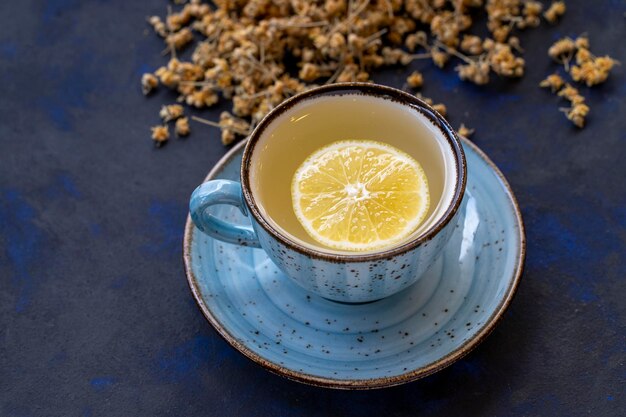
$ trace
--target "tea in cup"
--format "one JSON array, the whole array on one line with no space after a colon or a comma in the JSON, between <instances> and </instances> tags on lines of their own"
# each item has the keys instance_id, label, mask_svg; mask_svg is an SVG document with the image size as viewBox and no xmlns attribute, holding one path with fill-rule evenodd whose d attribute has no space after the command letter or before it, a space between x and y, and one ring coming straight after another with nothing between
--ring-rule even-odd
<instances>
[{"instance_id":1,"label":"tea in cup","mask_svg":"<svg viewBox=\"0 0 626 417\"><path fill-rule=\"evenodd\" d=\"M352 303L373 301L396 293L416 282L440 255L458 221L458 209L464 194L466 178L465 158L458 138L447 122L427 104L410 94L388 87L363 83L347 83L318 87L290 98L271 111L252 132L243 154L240 183L226 180L213 180L203 184L194 191L190 203L191 218L199 229L217 239L236 244L262 248L273 262L289 277L306 289L331 300ZM251 221L249 227L228 223L211 215L210 207L216 204L236 205Z\"/></svg>"}]
</instances>

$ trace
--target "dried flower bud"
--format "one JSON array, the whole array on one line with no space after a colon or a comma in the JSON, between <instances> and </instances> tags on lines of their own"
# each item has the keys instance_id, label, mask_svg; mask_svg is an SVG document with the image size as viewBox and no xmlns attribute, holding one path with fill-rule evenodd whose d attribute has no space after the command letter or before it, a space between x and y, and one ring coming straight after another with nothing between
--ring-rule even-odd
<instances>
[{"instance_id":1,"label":"dried flower bud","mask_svg":"<svg viewBox=\"0 0 626 417\"><path fill-rule=\"evenodd\" d=\"M579 101L579 97L581 97L577 89L571 85L567 83L566 83L564 87L557 93L558 96L567 99L568 101L573 102Z\"/></svg>"},{"instance_id":2,"label":"dried flower bud","mask_svg":"<svg viewBox=\"0 0 626 417\"><path fill-rule=\"evenodd\" d=\"M423 84L423 78L422 74L418 71L413 71L407 78L407 83L410 87L414 88L418 88L422 86Z\"/></svg>"},{"instance_id":3,"label":"dried flower bud","mask_svg":"<svg viewBox=\"0 0 626 417\"><path fill-rule=\"evenodd\" d=\"M524 2L524 7L523 14L526 16L539 16L543 10L543 6L540 2L536 1L528 1Z\"/></svg>"},{"instance_id":4,"label":"dried flower bud","mask_svg":"<svg viewBox=\"0 0 626 417\"><path fill-rule=\"evenodd\" d=\"M190 131L189 120L187 117L182 117L178 119L177 119L175 123L175 132L176 136L180 137L189 135Z\"/></svg>"},{"instance_id":5,"label":"dried flower bud","mask_svg":"<svg viewBox=\"0 0 626 417\"><path fill-rule=\"evenodd\" d=\"M577 49L589 49L590 45L589 43L589 39L585 36L580 36L579 37L578 36L574 42Z\"/></svg>"},{"instance_id":6,"label":"dried flower bud","mask_svg":"<svg viewBox=\"0 0 626 417\"><path fill-rule=\"evenodd\" d=\"M162 106L159 114L165 123L166 122L177 119L183 115L184 111L183 107L179 104L171 104L173 105Z\"/></svg>"},{"instance_id":7,"label":"dried flower bud","mask_svg":"<svg viewBox=\"0 0 626 417\"><path fill-rule=\"evenodd\" d=\"M576 54L576 63L580 65L584 63L593 59L592 55L588 49L578 49L577 53Z\"/></svg>"},{"instance_id":8,"label":"dried flower bud","mask_svg":"<svg viewBox=\"0 0 626 417\"><path fill-rule=\"evenodd\" d=\"M148 73L144 73L142 76L141 81L142 91L144 95L147 95L155 89L158 85L158 81L157 77L152 74Z\"/></svg>"},{"instance_id":9,"label":"dried flower bud","mask_svg":"<svg viewBox=\"0 0 626 417\"><path fill-rule=\"evenodd\" d=\"M430 24L431 31L434 36L445 45L453 47L458 45L459 41L458 37L462 29L461 22L456 14L451 11L442 11L434 16Z\"/></svg>"},{"instance_id":10,"label":"dried flower bud","mask_svg":"<svg viewBox=\"0 0 626 417\"><path fill-rule=\"evenodd\" d=\"M431 57L433 61L434 64L440 68L443 68L448 61L450 57L448 54L434 47L431 51Z\"/></svg>"},{"instance_id":11,"label":"dried flower bud","mask_svg":"<svg viewBox=\"0 0 626 417\"><path fill-rule=\"evenodd\" d=\"M300 70L298 75L301 80L305 81L309 81L307 82L313 81L321 77L322 74L318 65L310 63L305 63Z\"/></svg>"},{"instance_id":12,"label":"dried flower bud","mask_svg":"<svg viewBox=\"0 0 626 417\"><path fill-rule=\"evenodd\" d=\"M518 37L514 36L513 36L508 39L508 43L511 47L519 52L523 52L523 50L521 47L520 41Z\"/></svg>"},{"instance_id":13,"label":"dried flower bud","mask_svg":"<svg viewBox=\"0 0 626 417\"><path fill-rule=\"evenodd\" d=\"M384 60L385 65L395 65L401 62L404 66L409 63L404 60L409 60L410 63L410 58L406 58L409 56L406 52L399 48L383 47L382 51L382 55Z\"/></svg>"},{"instance_id":14,"label":"dried flower bud","mask_svg":"<svg viewBox=\"0 0 626 417\"><path fill-rule=\"evenodd\" d=\"M419 31L414 33L407 36L405 40L405 45L409 51L413 52L417 46L427 46L427 37L426 33L422 31Z\"/></svg>"},{"instance_id":15,"label":"dried flower bud","mask_svg":"<svg viewBox=\"0 0 626 417\"><path fill-rule=\"evenodd\" d=\"M610 71L617 62L608 56L604 57L597 57L597 58L584 61L580 66L572 66L570 70L570 74L575 82L585 82L587 86L593 86L604 82L608 78Z\"/></svg>"},{"instance_id":16,"label":"dried flower bud","mask_svg":"<svg viewBox=\"0 0 626 417\"><path fill-rule=\"evenodd\" d=\"M347 4L345 0L326 0L324 5L324 9L329 16L335 16L340 14L344 12L347 8Z\"/></svg>"},{"instance_id":17,"label":"dried flower bud","mask_svg":"<svg viewBox=\"0 0 626 417\"><path fill-rule=\"evenodd\" d=\"M166 37L168 32L165 23L157 16L152 16L148 18L148 23L152 26L154 30L158 35L162 37Z\"/></svg>"},{"instance_id":18,"label":"dried flower bud","mask_svg":"<svg viewBox=\"0 0 626 417\"><path fill-rule=\"evenodd\" d=\"M561 39L557 41L550 47L548 51L548 55L556 61L561 62L565 56L571 56L576 48L574 41L570 38L566 37Z\"/></svg>"},{"instance_id":19,"label":"dried flower bud","mask_svg":"<svg viewBox=\"0 0 626 417\"><path fill-rule=\"evenodd\" d=\"M498 27L492 31L493 38L498 42L505 42L507 39L510 33L511 29L509 26L502 26Z\"/></svg>"},{"instance_id":20,"label":"dried flower bud","mask_svg":"<svg viewBox=\"0 0 626 417\"><path fill-rule=\"evenodd\" d=\"M458 72L459 76L462 80L466 80L478 85L483 85L489 82L489 74L490 70L489 63L484 61L480 61L478 62L474 62L464 65L460 65L456 67L456 71Z\"/></svg>"},{"instance_id":21,"label":"dried flower bud","mask_svg":"<svg viewBox=\"0 0 626 417\"><path fill-rule=\"evenodd\" d=\"M583 128L585 124L585 117L589 114L590 109L586 104L580 103L581 104L576 104L569 109L566 114L567 119L571 121L579 128Z\"/></svg>"},{"instance_id":22,"label":"dried flower bud","mask_svg":"<svg viewBox=\"0 0 626 417\"><path fill-rule=\"evenodd\" d=\"M185 100L187 105L199 108L209 107L215 104L220 100L218 96L212 89L204 88L203 89L197 90L188 95Z\"/></svg>"},{"instance_id":23,"label":"dried flower bud","mask_svg":"<svg viewBox=\"0 0 626 417\"><path fill-rule=\"evenodd\" d=\"M179 50L181 49L193 40L193 36L192 31L188 28L184 28L179 31L168 35L167 35L166 39L166 43L172 48Z\"/></svg>"},{"instance_id":24,"label":"dried flower bud","mask_svg":"<svg viewBox=\"0 0 626 417\"><path fill-rule=\"evenodd\" d=\"M493 49L487 56L491 69L497 74L508 77L520 77L523 75L525 62L522 58L514 56L509 45L502 43L496 43Z\"/></svg>"},{"instance_id":25,"label":"dried flower bud","mask_svg":"<svg viewBox=\"0 0 626 417\"><path fill-rule=\"evenodd\" d=\"M447 115L447 108L444 104L440 103L438 103L432 105L432 108L439 113L444 117Z\"/></svg>"},{"instance_id":26,"label":"dried flower bud","mask_svg":"<svg viewBox=\"0 0 626 417\"><path fill-rule=\"evenodd\" d=\"M561 76L557 74L551 74L545 79L540 82L540 87L545 88L550 88L552 92L555 92L559 90L565 83L565 82Z\"/></svg>"},{"instance_id":27,"label":"dried flower bud","mask_svg":"<svg viewBox=\"0 0 626 417\"><path fill-rule=\"evenodd\" d=\"M472 35L464 35L460 45L461 50L473 55L480 55L483 51L483 42L480 37Z\"/></svg>"},{"instance_id":28,"label":"dried flower bud","mask_svg":"<svg viewBox=\"0 0 626 417\"><path fill-rule=\"evenodd\" d=\"M236 135L232 130L228 129L222 129L221 134L221 141L223 145L228 145L235 141L236 137Z\"/></svg>"},{"instance_id":29,"label":"dried flower bud","mask_svg":"<svg viewBox=\"0 0 626 417\"><path fill-rule=\"evenodd\" d=\"M164 86L172 88L177 86L180 81L180 76L174 72L165 67L161 67L154 73L159 79Z\"/></svg>"},{"instance_id":30,"label":"dried flower bud","mask_svg":"<svg viewBox=\"0 0 626 417\"><path fill-rule=\"evenodd\" d=\"M458 129L457 131L458 135L463 137L468 138L475 132L475 129L466 127L463 123L462 123Z\"/></svg>"},{"instance_id":31,"label":"dried flower bud","mask_svg":"<svg viewBox=\"0 0 626 417\"><path fill-rule=\"evenodd\" d=\"M158 125L151 128L152 134L151 136L157 146L160 146L166 142L169 138L169 131L167 125Z\"/></svg>"},{"instance_id":32,"label":"dried flower bud","mask_svg":"<svg viewBox=\"0 0 626 417\"><path fill-rule=\"evenodd\" d=\"M188 24L192 17L187 6L179 13L175 13L168 16L166 20L168 29L171 31L176 31L180 29L184 26Z\"/></svg>"},{"instance_id":33,"label":"dried flower bud","mask_svg":"<svg viewBox=\"0 0 626 417\"><path fill-rule=\"evenodd\" d=\"M566 10L566 4L562 1L554 1L550 6L543 14L544 17L548 22L553 24L557 22L560 17L564 14Z\"/></svg>"}]
</instances>

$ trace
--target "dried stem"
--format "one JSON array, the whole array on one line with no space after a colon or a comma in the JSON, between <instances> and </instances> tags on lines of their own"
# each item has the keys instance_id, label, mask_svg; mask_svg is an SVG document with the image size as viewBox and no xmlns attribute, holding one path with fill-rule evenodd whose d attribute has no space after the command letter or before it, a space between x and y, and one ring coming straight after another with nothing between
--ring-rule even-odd
<instances>
[{"instance_id":1,"label":"dried stem","mask_svg":"<svg viewBox=\"0 0 626 417\"><path fill-rule=\"evenodd\" d=\"M436 46L440 48L445 50L448 53L455 56L460 59L469 64L475 64L475 60L473 60L466 56L467 55L462 54L455 49L449 47L441 42L437 40L434 41L434 42Z\"/></svg>"}]
</instances>

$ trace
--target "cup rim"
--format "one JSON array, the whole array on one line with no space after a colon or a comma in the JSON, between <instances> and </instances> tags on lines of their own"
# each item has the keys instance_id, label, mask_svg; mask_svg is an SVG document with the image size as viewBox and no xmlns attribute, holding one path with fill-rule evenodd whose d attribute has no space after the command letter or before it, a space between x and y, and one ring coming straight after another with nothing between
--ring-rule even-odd
<instances>
[{"instance_id":1,"label":"cup rim","mask_svg":"<svg viewBox=\"0 0 626 417\"><path fill-rule=\"evenodd\" d=\"M264 230L289 248L309 257L337 263L344 262L367 262L391 258L410 251L435 237L452 219L458 210L465 192L467 177L466 159L459 139L455 131L443 117L427 103L415 96L395 88L373 83L350 82L331 84L313 88L295 95L282 102L265 116L253 130L249 137L243 153L240 173L243 195L249 212ZM452 200L442 215L440 215L436 222L420 235L398 246L377 252L358 253L333 253L313 249L303 245L274 227L261 213L251 190L249 177L250 169L249 164L256 144L267 127L278 117L303 100L318 96L343 94L360 94L386 98L401 104L410 106L432 121L435 126L439 128L452 150L456 178Z\"/></svg>"}]
</instances>

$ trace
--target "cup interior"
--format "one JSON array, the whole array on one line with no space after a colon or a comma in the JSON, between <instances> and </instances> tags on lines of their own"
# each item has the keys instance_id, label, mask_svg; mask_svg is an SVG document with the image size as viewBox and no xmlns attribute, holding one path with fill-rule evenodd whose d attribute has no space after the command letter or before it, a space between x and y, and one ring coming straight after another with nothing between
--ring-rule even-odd
<instances>
[{"instance_id":1,"label":"cup interior","mask_svg":"<svg viewBox=\"0 0 626 417\"><path fill-rule=\"evenodd\" d=\"M276 234L308 249L331 254L369 254L373 252L347 252L328 248L314 241L299 223L292 208L291 183L293 175L299 166L308 156L321 147L339 140L365 139L387 143L409 154L420 163L428 178L431 201L426 218L410 237L385 250L391 249L423 237L437 225L452 206L457 196L461 175L458 141L445 122L431 109L417 99L408 101L402 92L384 87L379 91L372 84L364 91L351 84L350 88L342 89L334 86L317 94L310 92L295 97L282 104L263 120L252 135L244 156L242 175L243 189L248 189L253 205L253 214L259 214ZM392 90L402 94L400 99L395 95L388 93Z\"/></svg>"}]
</instances>

